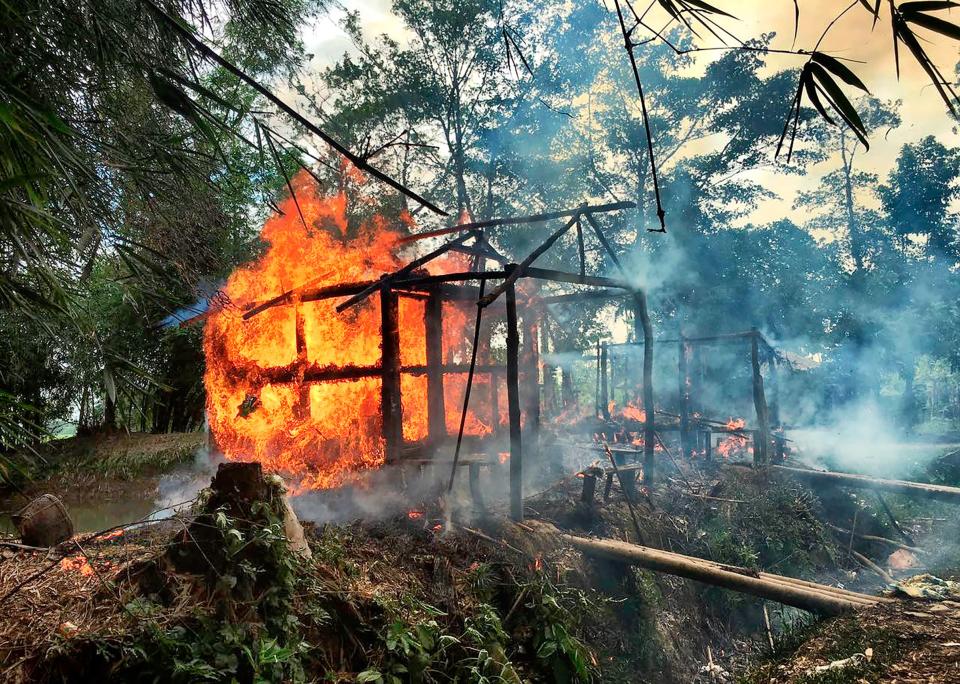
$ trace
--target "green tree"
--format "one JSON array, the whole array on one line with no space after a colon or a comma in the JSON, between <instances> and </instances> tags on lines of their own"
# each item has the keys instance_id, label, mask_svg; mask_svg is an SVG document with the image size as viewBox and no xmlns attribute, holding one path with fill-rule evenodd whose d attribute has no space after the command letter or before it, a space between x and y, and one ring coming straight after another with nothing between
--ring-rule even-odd
<instances>
[{"instance_id":1,"label":"green tree","mask_svg":"<svg viewBox=\"0 0 960 684\"><path fill-rule=\"evenodd\" d=\"M925 254L936 259L944 259L950 266L960 259L960 232L958 228L958 214L950 207L960 194L960 150L947 147L932 136L928 136L917 142L904 145L898 157L896 165L879 191L888 224L902 248L909 250L912 239L919 239Z\"/></svg>"},{"instance_id":2,"label":"green tree","mask_svg":"<svg viewBox=\"0 0 960 684\"><path fill-rule=\"evenodd\" d=\"M291 159L289 149L278 152L282 165L264 159L248 138L255 132L246 113L264 107L259 95L223 70L201 61L193 48L172 33L168 17L197 28L195 33L249 73L265 79L292 74L303 58L296 30L323 0L284 0L280 2L166 2L161 10L149 0L3 3L0 13L0 324L15 335L4 339L7 363L0 365L0 409L33 406L20 422L23 429L49 415L70 415L70 404L110 425L131 420L132 390L154 387L146 377L173 357L173 348L152 330L173 309L193 300L196 288L224 277L238 260L251 254L261 209L253 204L283 185L281 170ZM5 433L0 449L17 439L13 428Z\"/></svg>"},{"instance_id":3,"label":"green tree","mask_svg":"<svg viewBox=\"0 0 960 684\"><path fill-rule=\"evenodd\" d=\"M877 267L878 253L889 241L882 231L882 223L877 212L871 205L877 203L878 179L876 174L858 168L858 162L863 162L863 143L846 128L832 125L818 120L813 127L813 136L827 163L836 163L835 167L823 176L817 188L800 194L795 203L795 208L804 210L811 216L807 228L825 231L837 236L843 246L843 268L861 279L864 271ZM896 128L901 122L897 109L899 103L884 103L872 97L863 97L857 103L864 124L872 131Z\"/></svg>"}]
</instances>

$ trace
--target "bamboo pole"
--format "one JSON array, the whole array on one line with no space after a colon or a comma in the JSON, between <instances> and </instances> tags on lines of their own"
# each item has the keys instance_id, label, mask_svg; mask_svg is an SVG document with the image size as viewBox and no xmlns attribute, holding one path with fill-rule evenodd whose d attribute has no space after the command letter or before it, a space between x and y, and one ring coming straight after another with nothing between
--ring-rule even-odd
<instances>
[{"instance_id":1,"label":"bamboo pole","mask_svg":"<svg viewBox=\"0 0 960 684\"><path fill-rule=\"evenodd\" d=\"M904 495L938 500L960 505L960 488L941 485L877 478L856 474L834 472L775 465L770 469L813 483L834 484L840 486L881 491L889 491ZM728 463L724 468L751 469L746 466Z\"/></svg>"},{"instance_id":2,"label":"bamboo pole","mask_svg":"<svg viewBox=\"0 0 960 684\"><path fill-rule=\"evenodd\" d=\"M920 498L929 498L956 504L960 504L960 488L948 486L869 477L863 475L822 471L784 466L772 466L773 470L814 483L831 483L842 486L883 491L889 491Z\"/></svg>"},{"instance_id":3,"label":"bamboo pole","mask_svg":"<svg viewBox=\"0 0 960 684\"><path fill-rule=\"evenodd\" d=\"M776 575L765 573L750 574L697 558L608 539L591 539L562 533L562 539L581 551L587 554L634 565L691 579L776 601L821 614L834 615L872 605L881 601L878 597L802 582Z\"/></svg>"}]
</instances>

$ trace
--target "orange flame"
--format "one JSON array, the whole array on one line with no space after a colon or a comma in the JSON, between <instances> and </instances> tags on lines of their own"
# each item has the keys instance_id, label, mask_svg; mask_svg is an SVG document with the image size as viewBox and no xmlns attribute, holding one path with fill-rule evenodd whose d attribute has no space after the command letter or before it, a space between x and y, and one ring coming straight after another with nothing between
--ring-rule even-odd
<instances>
[{"instance_id":1,"label":"orange flame","mask_svg":"<svg viewBox=\"0 0 960 684\"><path fill-rule=\"evenodd\" d=\"M739 430L743 429L746 425L745 419L741 418L729 418L726 424L726 428L730 430Z\"/></svg>"},{"instance_id":2,"label":"orange flame","mask_svg":"<svg viewBox=\"0 0 960 684\"><path fill-rule=\"evenodd\" d=\"M299 476L299 489L330 488L347 482L356 472L384 464L379 367L381 354L380 303L376 296L341 314L334 311L341 298L301 302L297 297L301 289L371 281L403 265L397 254L401 235L379 214L361 221L348 220L346 193L323 197L307 174L303 172L293 179L297 202L289 197L263 227L260 236L268 246L260 260L234 271L223 290L227 304L209 315L205 331L207 414L213 440L229 460L259 460L267 469ZM425 365L424 301L401 296L399 303L400 365ZM401 377L403 438L409 442L427 437L426 377L404 373ZM463 361L468 324L466 312L452 304L444 304L444 363ZM477 377L466 427L467 435L489 433L493 419L480 417L489 409L489 378ZM447 430L458 428L466 375L447 375L444 385ZM304 372L345 367L368 368L369 377L328 382L305 382ZM241 315L248 306L294 290L291 300L244 320ZM456 256L430 263L438 270L463 270L463 259ZM396 229L409 229L413 219L404 213Z\"/></svg>"},{"instance_id":3,"label":"orange flame","mask_svg":"<svg viewBox=\"0 0 960 684\"><path fill-rule=\"evenodd\" d=\"M79 572L82 576L87 577L92 576L94 572L93 568L85 558L76 556L62 558L60 562L60 568L65 571L70 572Z\"/></svg>"}]
</instances>

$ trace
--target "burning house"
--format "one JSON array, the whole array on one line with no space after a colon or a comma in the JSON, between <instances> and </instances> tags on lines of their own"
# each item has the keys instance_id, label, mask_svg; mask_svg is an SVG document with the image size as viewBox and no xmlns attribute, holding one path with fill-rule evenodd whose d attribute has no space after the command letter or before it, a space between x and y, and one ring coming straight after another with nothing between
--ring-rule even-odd
<instances>
[{"instance_id":1,"label":"burning house","mask_svg":"<svg viewBox=\"0 0 960 684\"><path fill-rule=\"evenodd\" d=\"M207 322L205 337L209 423L215 444L229 459L255 459L271 469L296 476L302 489L330 488L349 481L359 472L405 461L429 459L447 446L456 460L465 448L492 459L509 453L512 497L518 517L523 454L536 454L540 414L538 327L543 310L539 282L597 287L590 293L548 294L551 302L574 301L581 297L632 294L639 303L643 297L624 281L587 274L583 260L578 273L536 268L532 263L574 227L582 245L585 222L609 248L593 215L633 206L628 203L581 207L537 216L464 223L427 233L404 235L377 217L348 230L345 196L324 197L301 178L296 192L265 225L261 236L270 245L259 261L234 273L224 291L223 302ZM492 247L483 230L494 226L526 224L561 219L564 224L520 263L514 264ZM398 254L411 242L443 236L452 236L435 249L403 266Z\"/></svg>"}]
</instances>

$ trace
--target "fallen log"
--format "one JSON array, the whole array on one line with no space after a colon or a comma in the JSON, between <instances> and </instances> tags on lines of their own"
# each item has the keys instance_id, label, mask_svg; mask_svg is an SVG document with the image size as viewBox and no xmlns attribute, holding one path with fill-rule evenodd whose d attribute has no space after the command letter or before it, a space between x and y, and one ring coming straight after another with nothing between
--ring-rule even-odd
<instances>
[{"instance_id":1,"label":"fallen log","mask_svg":"<svg viewBox=\"0 0 960 684\"><path fill-rule=\"evenodd\" d=\"M805 469L775 465L771 465L770 470L782 473L814 483L830 483L848 487L886 491L922 498L928 498L952 503L960 504L960 488L947 486L899 480L876 478L862 475ZM728 466L742 468L744 466Z\"/></svg>"},{"instance_id":2,"label":"fallen log","mask_svg":"<svg viewBox=\"0 0 960 684\"><path fill-rule=\"evenodd\" d=\"M562 539L584 553L653 570L683 577L772 600L813 612L826 615L835 615L873 605L883 600L878 597L852 592L814 583L761 572L753 573L731 569L711 561L609 539L595 539L563 534Z\"/></svg>"}]
</instances>

